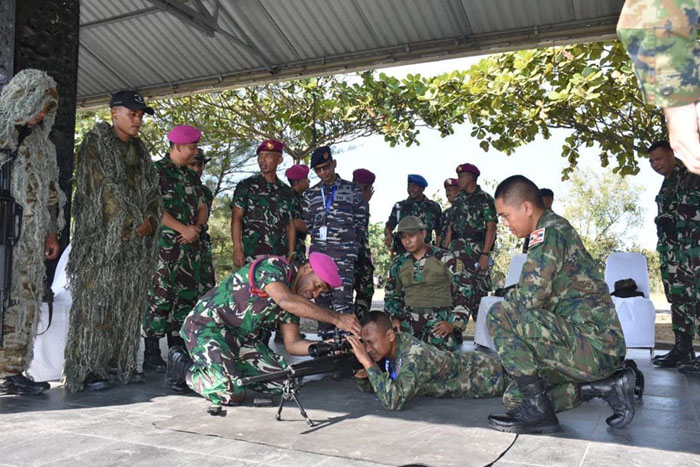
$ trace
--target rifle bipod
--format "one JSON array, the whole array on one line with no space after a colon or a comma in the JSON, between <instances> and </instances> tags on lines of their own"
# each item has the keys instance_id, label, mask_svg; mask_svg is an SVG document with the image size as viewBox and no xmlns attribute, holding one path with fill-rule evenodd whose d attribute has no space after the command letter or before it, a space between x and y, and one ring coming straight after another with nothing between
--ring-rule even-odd
<instances>
[{"instance_id":1,"label":"rifle bipod","mask_svg":"<svg viewBox=\"0 0 700 467\"><path fill-rule=\"evenodd\" d=\"M309 418L306 412L300 403L297 396L298 396L300 384L299 383L299 378L295 377L291 377L284 381L283 391L277 413L275 417L277 421L281 421L281 414L286 400L293 400L299 409L300 413L309 426L313 427L317 425Z\"/></svg>"}]
</instances>

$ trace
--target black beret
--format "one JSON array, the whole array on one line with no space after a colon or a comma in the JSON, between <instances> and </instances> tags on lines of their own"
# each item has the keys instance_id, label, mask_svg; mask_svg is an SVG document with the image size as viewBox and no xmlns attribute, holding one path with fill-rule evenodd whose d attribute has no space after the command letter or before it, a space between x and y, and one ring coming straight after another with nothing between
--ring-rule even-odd
<instances>
[{"instance_id":1,"label":"black beret","mask_svg":"<svg viewBox=\"0 0 700 467\"><path fill-rule=\"evenodd\" d=\"M330 147L328 146L323 146L314 150L310 161L310 167L313 169L317 165L333 160Z\"/></svg>"}]
</instances>

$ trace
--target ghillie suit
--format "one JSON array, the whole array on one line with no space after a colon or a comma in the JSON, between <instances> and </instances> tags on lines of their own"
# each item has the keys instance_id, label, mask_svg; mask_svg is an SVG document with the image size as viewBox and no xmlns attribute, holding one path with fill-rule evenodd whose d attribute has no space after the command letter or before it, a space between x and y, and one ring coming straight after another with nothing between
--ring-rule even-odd
<instances>
[{"instance_id":1,"label":"ghillie suit","mask_svg":"<svg viewBox=\"0 0 700 467\"><path fill-rule=\"evenodd\" d=\"M55 80L40 70L27 69L19 72L3 90L0 96L0 152L0 167L7 163L12 163L11 191L13 198L23 209L21 233L13 252L11 299L17 302L6 310L3 327L4 341L0 351L0 378L18 374L26 369L32 358L32 344L38 322L45 276L44 251L47 234L59 232L64 226L63 207L67 199L59 187L55 145L48 138L56 116L58 100ZM40 123L30 126L26 123L35 118L44 108L48 111ZM13 162L9 162L11 152L17 154Z\"/></svg>"},{"instance_id":2,"label":"ghillie suit","mask_svg":"<svg viewBox=\"0 0 700 467\"><path fill-rule=\"evenodd\" d=\"M121 141L112 127L106 123L98 123L86 136L79 149L73 205L75 215L72 249L68 266L68 274L73 296L64 372L64 383L71 392L83 389L85 377L92 373L104 379L111 368L116 367L121 381L127 383L135 371L140 332L140 324L156 262L158 233L161 215L161 206L158 177L145 146L137 136L126 142ZM150 220L153 230L145 237L138 237L135 231L146 218Z\"/></svg>"}]
</instances>

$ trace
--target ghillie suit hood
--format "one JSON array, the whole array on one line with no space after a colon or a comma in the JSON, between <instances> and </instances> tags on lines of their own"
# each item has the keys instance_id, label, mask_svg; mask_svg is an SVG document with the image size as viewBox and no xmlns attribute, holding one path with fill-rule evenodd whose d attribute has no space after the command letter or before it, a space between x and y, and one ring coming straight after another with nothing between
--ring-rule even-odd
<instances>
[{"instance_id":1,"label":"ghillie suit hood","mask_svg":"<svg viewBox=\"0 0 700 467\"><path fill-rule=\"evenodd\" d=\"M137 136L126 143L120 140L112 126L102 121L87 133L78 153L75 190L73 205L74 218L71 255L68 265L68 275L73 293L70 328L67 342L64 375L66 387L73 392L81 390L86 376L91 372L105 377L111 366L117 366L122 382L127 382L136 370L136 358L139 347L140 324L146 307L147 294L154 275L158 249L157 241L162 210L158 176L145 146ZM139 238L134 231L148 217L153 227L152 234Z\"/></svg>"}]
</instances>

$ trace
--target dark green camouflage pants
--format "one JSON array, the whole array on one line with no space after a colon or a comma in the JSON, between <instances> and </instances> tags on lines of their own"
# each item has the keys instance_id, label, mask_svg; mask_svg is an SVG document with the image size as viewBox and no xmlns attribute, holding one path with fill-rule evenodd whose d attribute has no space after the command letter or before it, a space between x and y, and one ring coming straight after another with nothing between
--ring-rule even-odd
<instances>
[{"instance_id":1,"label":"dark green camouflage pants","mask_svg":"<svg viewBox=\"0 0 700 467\"><path fill-rule=\"evenodd\" d=\"M372 300L374 293L374 286L373 282L374 270L374 266L371 260L371 252L368 245L366 244L359 248L357 260L355 267L354 285L353 286L355 293L355 313L360 318L365 314L371 310Z\"/></svg>"},{"instance_id":2,"label":"dark green camouflage pants","mask_svg":"<svg viewBox=\"0 0 700 467\"><path fill-rule=\"evenodd\" d=\"M596 350L588 337L582 336L576 326L546 310L531 310L510 302L503 301L494 305L489 312L488 327L503 366L510 377L530 376L538 375L546 381L549 393L557 411L566 410L577 406L580 402L580 383L599 380L611 375L620 365L622 359ZM524 397L516 383L511 383L506 390L503 399L505 405L510 409L518 406Z\"/></svg>"},{"instance_id":3,"label":"dark green camouflage pants","mask_svg":"<svg viewBox=\"0 0 700 467\"><path fill-rule=\"evenodd\" d=\"M452 251L455 255L464 265L464 273L469 279L473 293L468 299L465 306L469 311L472 319L476 322L479 305L482 298L487 295L493 288L490 271L490 268L485 270L475 268L475 264L479 261L481 246L474 244L468 244L465 251Z\"/></svg>"},{"instance_id":4,"label":"dark green camouflage pants","mask_svg":"<svg viewBox=\"0 0 700 467\"><path fill-rule=\"evenodd\" d=\"M700 320L700 247L694 247L680 245L676 242L668 241L662 233L657 249L659 251L661 275L666 297L671 306L672 324L673 330L693 336L697 330L696 320Z\"/></svg>"},{"instance_id":5,"label":"dark green camouflage pants","mask_svg":"<svg viewBox=\"0 0 700 467\"><path fill-rule=\"evenodd\" d=\"M215 272L213 264L213 260L211 238L209 234L205 232L201 236L201 248L202 252L201 269L201 275L199 285L199 296L203 295L215 286Z\"/></svg>"},{"instance_id":6,"label":"dark green camouflage pants","mask_svg":"<svg viewBox=\"0 0 700 467\"><path fill-rule=\"evenodd\" d=\"M242 341L235 332L230 332L215 323L213 319L199 315L189 315L185 321L180 334L193 361L193 365L186 379L188 386L195 392L208 399L214 404L223 405L231 404L232 396L244 395L246 388L236 384L236 378L255 376L284 369L288 366L282 357L276 354L262 341ZM252 390L278 395L282 392L282 384L279 380L247 386Z\"/></svg>"},{"instance_id":7,"label":"dark green camouflage pants","mask_svg":"<svg viewBox=\"0 0 700 467\"><path fill-rule=\"evenodd\" d=\"M450 308L426 308L406 307L405 311L410 317L410 321L401 321L401 331L411 334L418 339L435 347L441 350L450 351L457 351L462 341L454 333L446 337L440 337L434 334L434 329L437 324L442 321L449 321L450 312Z\"/></svg>"}]
</instances>

